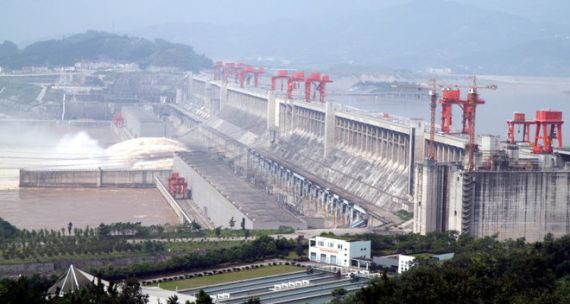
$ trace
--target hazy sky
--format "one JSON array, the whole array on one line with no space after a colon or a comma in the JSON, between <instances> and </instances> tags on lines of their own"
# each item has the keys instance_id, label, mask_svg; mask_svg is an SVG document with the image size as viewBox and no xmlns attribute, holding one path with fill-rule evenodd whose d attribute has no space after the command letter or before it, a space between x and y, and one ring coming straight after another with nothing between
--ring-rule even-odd
<instances>
[{"instance_id":1,"label":"hazy sky","mask_svg":"<svg viewBox=\"0 0 570 304\"><path fill-rule=\"evenodd\" d=\"M326 16L333 18L342 15L376 10L413 1L423 2L443 0L278 0L138 0L0 0L0 40L11 40L20 44L82 32L89 29L110 31L114 28L117 33L126 33L150 26L168 23L187 23L198 22L220 24L261 24L276 20L292 20L311 26L311 18ZM570 5L569 0L446 0L464 3L523 16L531 19L548 20L562 24L570 25L570 21L565 17Z\"/></svg>"},{"instance_id":2,"label":"hazy sky","mask_svg":"<svg viewBox=\"0 0 570 304\"><path fill-rule=\"evenodd\" d=\"M80 32L90 29L109 31L113 30L113 23L116 32L122 33L157 24L184 22L197 22L221 24L260 24L275 20L297 20L310 26L311 17L364 11L409 2L405 0L359 0L355 1L323 0L293 0L281 1L259 0L170 0L166 1L150 0L59 0L55 1L39 0L0 0L2 4L0 11L0 18L2 25L0 29L0 40L11 40L18 43L29 43L34 40L57 37Z\"/></svg>"}]
</instances>

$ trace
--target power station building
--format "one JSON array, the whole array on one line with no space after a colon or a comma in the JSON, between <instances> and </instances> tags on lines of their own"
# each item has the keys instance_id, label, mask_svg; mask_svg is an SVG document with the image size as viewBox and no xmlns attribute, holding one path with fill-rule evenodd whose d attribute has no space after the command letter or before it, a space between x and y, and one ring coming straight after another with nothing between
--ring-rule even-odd
<instances>
[{"instance_id":1,"label":"power station building","mask_svg":"<svg viewBox=\"0 0 570 304\"><path fill-rule=\"evenodd\" d=\"M345 267L353 266L353 260L370 260L371 256L371 241L364 241L346 240L317 236L309 241L309 259L314 262L329 264Z\"/></svg>"},{"instance_id":2,"label":"power station building","mask_svg":"<svg viewBox=\"0 0 570 304\"><path fill-rule=\"evenodd\" d=\"M147 111L140 107L132 106L126 106L121 108L121 113L124 119L124 127L132 137L164 137L166 134L166 128L165 123L159 120L154 113Z\"/></svg>"},{"instance_id":3,"label":"power station building","mask_svg":"<svg viewBox=\"0 0 570 304\"><path fill-rule=\"evenodd\" d=\"M438 163L431 161L416 164L416 171L414 203L414 232L423 234L434 231L456 231L479 237L491 236L497 234L499 239L510 239L524 238L529 242L540 241L549 233L557 238L570 233L570 170L564 167L522 170L511 168L495 170L479 170L471 172L463 170L459 166L447 163Z\"/></svg>"}]
</instances>

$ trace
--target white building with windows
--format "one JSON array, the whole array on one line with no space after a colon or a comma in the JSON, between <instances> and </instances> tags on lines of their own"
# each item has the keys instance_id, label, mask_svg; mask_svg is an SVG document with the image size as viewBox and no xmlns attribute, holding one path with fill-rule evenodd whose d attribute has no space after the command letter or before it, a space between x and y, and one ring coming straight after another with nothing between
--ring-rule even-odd
<instances>
[{"instance_id":1,"label":"white building with windows","mask_svg":"<svg viewBox=\"0 0 570 304\"><path fill-rule=\"evenodd\" d=\"M415 257L410 255L395 254L393 255L373 257L373 262L377 265L390 270L395 271L400 274L408 270L415 265Z\"/></svg>"},{"instance_id":2,"label":"white building with windows","mask_svg":"<svg viewBox=\"0 0 570 304\"><path fill-rule=\"evenodd\" d=\"M318 236L309 240L309 259L314 262L329 264L345 267L356 266L361 266L359 261L366 260L370 260L371 256L371 241L363 241L345 240L334 238Z\"/></svg>"}]
</instances>

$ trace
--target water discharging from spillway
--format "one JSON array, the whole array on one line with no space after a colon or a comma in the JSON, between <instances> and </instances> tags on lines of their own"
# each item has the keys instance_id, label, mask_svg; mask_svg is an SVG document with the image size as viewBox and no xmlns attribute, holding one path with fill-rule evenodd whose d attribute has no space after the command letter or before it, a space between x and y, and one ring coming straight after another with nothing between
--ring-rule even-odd
<instances>
[{"instance_id":1,"label":"water discharging from spillway","mask_svg":"<svg viewBox=\"0 0 570 304\"><path fill-rule=\"evenodd\" d=\"M19 172L19 168L32 169L54 169L58 170L79 169L85 170L98 168L107 169L168 169L172 167L174 152L186 150L185 146L176 140L164 138L136 138L117 143L106 148L102 147L97 140L84 131L80 131L55 138L48 136L28 136L15 134L8 140L0 140L0 189L11 189L17 187Z\"/></svg>"},{"instance_id":2,"label":"water discharging from spillway","mask_svg":"<svg viewBox=\"0 0 570 304\"><path fill-rule=\"evenodd\" d=\"M64 136L57 145L56 149L65 165L67 161L67 167L74 168L113 168L136 169L166 169L172 166L173 153L179 151L185 151L185 146L178 141L166 138L151 137L145 138L136 138L117 143L105 149L101 148L96 140L92 139L89 135L84 132L80 132L72 136Z\"/></svg>"},{"instance_id":3,"label":"water discharging from spillway","mask_svg":"<svg viewBox=\"0 0 570 304\"><path fill-rule=\"evenodd\" d=\"M109 164L120 164L135 169L162 169L171 167L173 160L173 153L186 150L185 146L179 142L175 140L164 138L136 138L116 144L106 149L104 153Z\"/></svg>"}]
</instances>

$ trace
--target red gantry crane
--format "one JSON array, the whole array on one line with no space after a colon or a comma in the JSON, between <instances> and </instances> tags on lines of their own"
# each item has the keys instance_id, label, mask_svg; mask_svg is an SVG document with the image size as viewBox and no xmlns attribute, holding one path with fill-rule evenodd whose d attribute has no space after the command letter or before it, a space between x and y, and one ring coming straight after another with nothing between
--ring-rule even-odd
<instances>
[{"instance_id":1,"label":"red gantry crane","mask_svg":"<svg viewBox=\"0 0 570 304\"><path fill-rule=\"evenodd\" d=\"M222 75L223 75L224 67L224 63L221 61L217 61L214 65L214 80L220 80Z\"/></svg>"},{"instance_id":2,"label":"red gantry crane","mask_svg":"<svg viewBox=\"0 0 570 304\"><path fill-rule=\"evenodd\" d=\"M255 69L253 73L254 75L254 87L257 88L259 87L259 82L261 75L265 73L265 69L262 67L258 67L260 68Z\"/></svg>"},{"instance_id":3,"label":"red gantry crane","mask_svg":"<svg viewBox=\"0 0 570 304\"><path fill-rule=\"evenodd\" d=\"M457 88L444 88L442 94L442 99L438 102L442 105L441 116L441 126L442 132L448 134L451 132L452 120L452 105L461 105L460 94L460 90Z\"/></svg>"},{"instance_id":4,"label":"red gantry crane","mask_svg":"<svg viewBox=\"0 0 570 304\"><path fill-rule=\"evenodd\" d=\"M442 104L442 132L447 133L451 133L452 117L452 105L458 105L462 110L462 134L467 134L469 138L468 149L468 170L471 171L475 169L475 154L477 147L475 138L476 120L476 109L478 105L485 104L485 101L479 97L478 89L489 89L496 90L497 86L493 84L485 86L478 86L476 76L471 76L473 83L471 86L467 86L468 90L467 99L461 100L459 87L466 87L456 85L451 88L445 88L443 91L443 95L440 104Z\"/></svg>"},{"instance_id":5,"label":"red gantry crane","mask_svg":"<svg viewBox=\"0 0 570 304\"><path fill-rule=\"evenodd\" d=\"M321 81L321 75L318 73L312 73L306 78L305 83L305 100L306 102L310 102L316 98L316 93L319 88ZM313 85L315 86L315 90L313 92Z\"/></svg>"},{"instance_id":6,"label":"red gantry crane","mask_svg":"<svg viewBox=\"0 0 570 304\"><path fill-rule=\"evenodd\" d=\"M327 83L331 83L333 82L327 74L323 74L321 78L321 81L319 86L320 102L324 103L325 102L326 92L326 87Z\"/></svg>"},{"instance_id":7,"label":"red gantry crane","mask_svg":"<svg viewBox=\"0 0 570 304\"><path fill-rule=\"evenodd\" d=\"M560 149L563 145L562 140L562 112L558 111L542 110L536 112L536 126L533 153L553 153L552 142L557 139ZM540 140L542 139L543 145L539 145ZM542 128L542 134L540 133Z\"/></svg>"},{"instance_id":8,"label":"red gantry crane","mask_svg":"<svg viewBox=\"0 0 570 304\"><path fill-rule=\"evenodd\" d=\"M236 72L236 63L234 62L226 62L228 63L224 63L223 70L223 81L226 82L227 82L230 77L234 76L234 75Z\"/></svg>"},{"instance_id":9,"label":"red gantry crane","mask_svg":"<svg viewBox=\"0 0 570 304\"><path fill-rule=\"evenodd\" d=\"M538 110L536 114L535 120L525 120L525 113L514 113L514 116L512 120L507 121L508 129L507 139L510 144L514 144L517 142L515 138L515 129L517 125L521 125L523 130L522 141L532 145L532 153L539 154L549 154L553 152L553 143L556 139L559 147L563 147L562 138L562 126L563 122L562 117L562 112L558 111L544 110ZM535 135L532 143L530 140L531 126L535 126Z\"/></svg>"},{"instance_id":10,"label":"red gantry crane","mask_svg":"<svg viewBox=\"0 0 570 304\"><path fill-rule=\"evenodd\" d=\"M300 71L295 71L297 72L293 72L291 76L287 79L287 96L288 100L293 98L293 91L300 86L300 83L304 82L304 72Z\"/></svg>"},{"instance_id":11,"label":"red gantry crane","mask_svg":"<svg viewBox=\"0 0 570 304\"><path fill-rule=\"evenodd\" d=\"M325 102L326 92L326 84L332 82L329 76L325 74L313 73L305 80L305 101L310 102L316 99L317 90L319 93L319 100L322 104ZM313 92L313 86L315 87Z\"/></svg>"},{"instance_id":12,"label":"red gantry crane","mask_svg":"<svg viewBox=\"0 0 570 304\"><path fill-rule=\"evenodd\" d=\"M254 73L254 68L251 66L247 65L240 69L238 73L240 86L242 88L244 88L244 82L247 82L248 86L251 78Z\"/></svg>"},{"instance_id":13,"label":"red gantry crane","mask_svg":"<svg viewBox=\"0 0 570 304\"><path fill-rule=\"evenodd\" d=\"M283 91L283 85L284 81L287 81L289 77L288 74L289 73L285 70L278 70L275 75L271 77L271 88L273 92L275 92L277 88L277 85L278 81L279 81L281 85L281 89L279 90Z\"/></svg>"}]
</instances>

